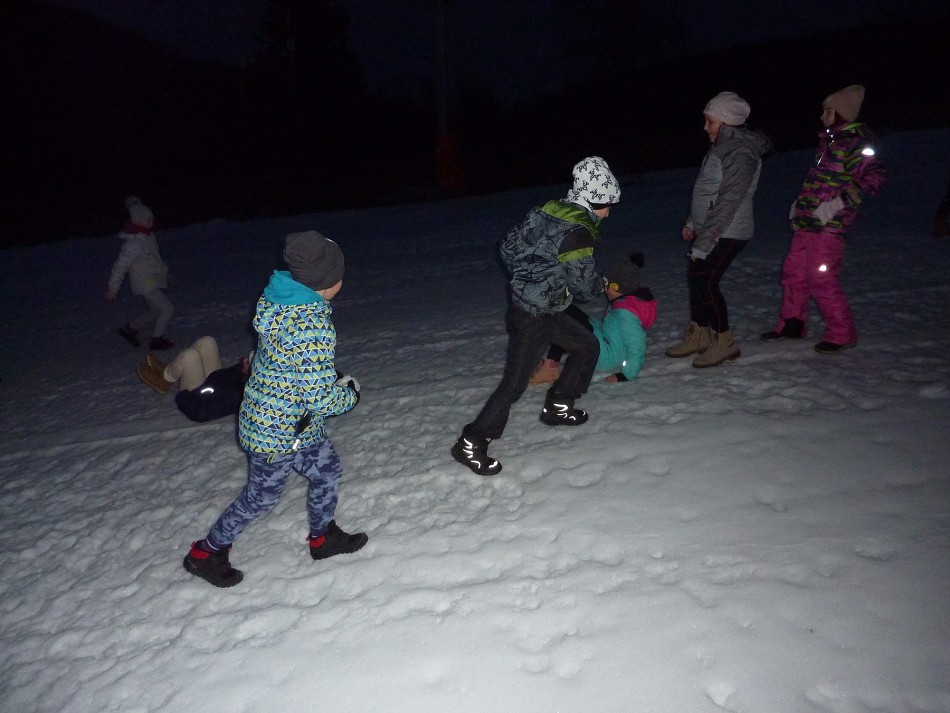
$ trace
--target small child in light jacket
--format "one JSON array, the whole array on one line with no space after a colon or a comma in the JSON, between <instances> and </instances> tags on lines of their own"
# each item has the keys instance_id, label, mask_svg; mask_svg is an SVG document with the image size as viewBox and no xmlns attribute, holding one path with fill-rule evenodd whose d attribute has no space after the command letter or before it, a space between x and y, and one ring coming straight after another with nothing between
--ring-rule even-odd
<instances>
[{"instance_id":1,"label":"small child in light jacket","mask_svg":"<svg viewBox=\"0 0 950 713\"><path fill-rule=\"evenodd\" d=\"M135 348L141 345L137 332L146 325L154 321L149 348L154 351L169 349L175 345L163 336L175 308L163 291L168 287L168 270L159 253L157 241L153 232L154 218L152 211L135 196L130 196L124 201L129 213L129 220L119 235L123 242L119 255L112 268L105 297L107 302L114 302L126 274L129 274L132 293L143 298L147 304L147 310L117 329L119 335Z\"/></svg>"},{"instance_id":2,"label":"small child in light jacket","mask_svg":"<svg viewBox=\"0 0 950 713\"><path fill-rule=\"evenodd\" d=\"M604 380L609 383L632 380L637 377L644 363L647 343L646 330L656 322L657 304L651 289L640 285L639 272L645 263L643 253L638 252L615 261L603 272L604 290L610 304L603 320L592 320L580 309L572 304L566 312L586 325L595 335L601 348L595 370L611 372ZM547 383L558 378L563 349L553 344L531 379L532 384Z\"/></svg>"}]
</instances>

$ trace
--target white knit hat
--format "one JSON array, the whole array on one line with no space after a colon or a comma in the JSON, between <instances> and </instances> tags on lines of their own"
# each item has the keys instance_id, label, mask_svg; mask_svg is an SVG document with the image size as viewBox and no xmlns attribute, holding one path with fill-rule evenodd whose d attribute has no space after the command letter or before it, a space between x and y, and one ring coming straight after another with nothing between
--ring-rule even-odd
<instances>
[{"instance_id":1,"label":"white knit hat","mask_svg":"<svg viewBox=\"0 0 950 713\"><path fill-rule=\"evenodd\" d=\"M714 97L706 104L703 113L728 125L736 126L744 124L751 112L749 104L735 92L721 92Z\"/></svg>"},{"instance_id":2,"label":"white knit hat","mask_svg":"<svg viewBox=\"0 0 950 713\"><path fill-rule=\"evenodd\" d=\"M154 216L151 210L145 205L141 201L137 196L130 196L125 199L125 205L129 211L130 221L133 225L145 226L149 223L154 223Z\"/></svg>"},{"instance_id":3,"label":"white knit hat","mask_svg":"<svg viewBox=\"0 0 950 713\"><path fill-rule=\"evenodd\" d=\"M596 206L612 205L619 202L621 192L619 183L611 171L606 161L598 156L592 156L584 159L576 164L573 169L573 186L566 196L566 201L578 204L588 208Z\"/></svg>"}]
</instances>

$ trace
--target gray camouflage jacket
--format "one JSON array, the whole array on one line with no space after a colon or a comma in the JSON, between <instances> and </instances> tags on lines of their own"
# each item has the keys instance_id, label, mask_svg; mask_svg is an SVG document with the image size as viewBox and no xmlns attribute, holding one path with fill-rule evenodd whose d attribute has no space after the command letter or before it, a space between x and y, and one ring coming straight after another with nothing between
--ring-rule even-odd
<instances>
[{"instance_id":1,"label":"gray camouflage jacket","mask_svg":"<svg viewBox=\"0 0 950 713\"><path fill-rule=\"evenodd\" d=\"M600 237L599 228L592 214L585 207L563 201L550 201L543 206L532 209L521 225L511 229L500 245L500 256L510 275L510 292L513 305L532 314L552 314L563 310L575 299L589 299L603 292L603 287L593 259L594 241Z\"/></svg>"}]
</instances>

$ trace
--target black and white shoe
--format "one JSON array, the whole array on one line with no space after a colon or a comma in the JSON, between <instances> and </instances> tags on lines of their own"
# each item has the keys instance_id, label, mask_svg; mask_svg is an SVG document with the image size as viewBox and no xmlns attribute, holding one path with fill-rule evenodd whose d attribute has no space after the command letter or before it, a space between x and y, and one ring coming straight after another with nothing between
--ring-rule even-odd
<instances>
[{"instance_id":1,"label":"black and white shoe","mask_svg":"<svg viewBox=\"0 0 950 713\"><path fill-rule=\"evenodd\" d=\"M539 419L543 423L550 426L557 426L561 425L576 426L586 423L589 417L586 411L574 407L575 398L571 397L553 395L549 393L547 397Z\"/></svg>"},{"instance_id":2,"label":"black and white shoe","mask_svg":"<svg viewBox=\"0 0 950 713\"><path fill-rule=\"evenodd\" d=\"M500 463L487 455L487 449L490 439L472 436L466 429L451 449L451 454L456 461L466 466L476 474L482 476L492 476L501 471L502 467Z\"/></svg>"}]
</instances>

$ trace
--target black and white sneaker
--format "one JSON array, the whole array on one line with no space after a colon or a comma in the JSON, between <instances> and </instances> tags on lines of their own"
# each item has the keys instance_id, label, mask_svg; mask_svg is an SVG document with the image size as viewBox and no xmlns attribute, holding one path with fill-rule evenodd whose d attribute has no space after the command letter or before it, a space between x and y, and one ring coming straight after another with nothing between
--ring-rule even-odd
<instances>
[{"instance_id":1,"label":"black and white sneaker","mask_svg":"<svg viewBox=\"0 0 950 713\"><path fill-rule=\"evenodd\" d=\"M451 454L456 461L466 466L476 474L483 476L492 476L501 471L502 467L500 463L487 455L487 449L490 439L476 437L463 431L463 434L452 447Z\"/></svg>"},{"instance_id":2,"label":"black and white sneaker","mask_svg":"<svg viewBox=\"0 0 950 713\"><path fill-rule=\"evenodd\" d=\"M550 426L557 426L561 425L576 426L586 423L589 417L588 413L581 409L574 408L575 398L548 394L539 419L543 423Z\"/></svg>"}]
</instances>

